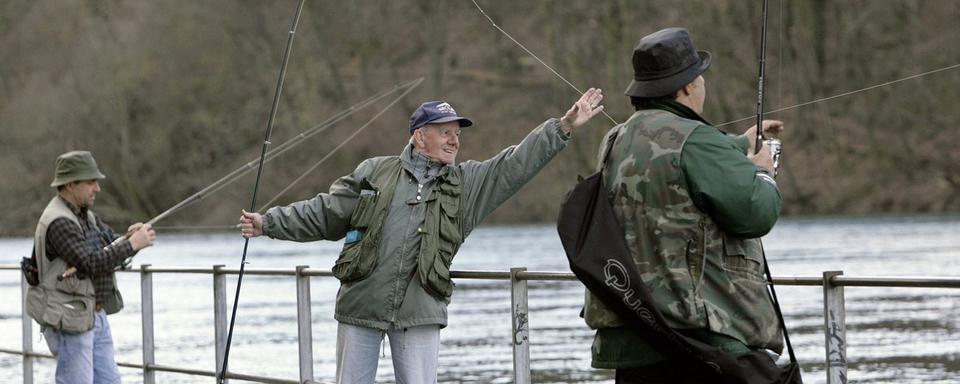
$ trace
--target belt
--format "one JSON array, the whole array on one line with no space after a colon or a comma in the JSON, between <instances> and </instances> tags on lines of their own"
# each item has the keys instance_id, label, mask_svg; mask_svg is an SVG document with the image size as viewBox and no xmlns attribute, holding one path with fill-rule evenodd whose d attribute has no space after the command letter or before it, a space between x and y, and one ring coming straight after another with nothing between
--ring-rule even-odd
<instances>
[{"instance_id":1,"label":"belt","mask_svg":"<svg viewBox=\"0 0 960 384\"><path fill-rule=\"evenodd\" d=\"M95 306L95 312L98 312L103 309L103 304L101 303L96 303Z\"/></svg>"}]
</instances>

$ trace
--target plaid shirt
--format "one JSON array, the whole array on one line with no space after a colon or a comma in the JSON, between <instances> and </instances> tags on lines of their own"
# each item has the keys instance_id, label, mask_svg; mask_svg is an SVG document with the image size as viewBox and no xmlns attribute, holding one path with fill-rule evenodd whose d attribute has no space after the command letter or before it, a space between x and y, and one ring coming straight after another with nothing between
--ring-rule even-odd
<instances>
[{"instance_id":1,"label":"plaid shirt","mask_svg":"<svg viewBox=\"0 0 960 384\"><path fill-rule=\"evenodd\" d=\"M51 261L61 256L69 265L77 268L81 278L92 278L98 304L104 302L108 294L113 292L116 288L113 283L113 274L116 267L120 266L125 259L136 254L129 242L124 241L115 246L104 250L105 246L109 244L117 237L111 228L102 222L100 218L96 217L96 227L92 229L87 219L87 208L78 208L68 202L67 204L78 218L83 230L79 228L67 218L59 218L53 221L48 227L46 237L47 256Z\"/></svg>"}]
</instances>

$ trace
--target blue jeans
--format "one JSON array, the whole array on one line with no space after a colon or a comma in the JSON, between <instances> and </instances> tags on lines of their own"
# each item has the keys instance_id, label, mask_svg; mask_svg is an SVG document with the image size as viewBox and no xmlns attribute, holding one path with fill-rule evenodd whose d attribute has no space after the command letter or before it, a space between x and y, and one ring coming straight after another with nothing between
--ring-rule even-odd
<instances>
[{"instance_id":1,"label":"blue jeans","mask_svg":"<svg viewBox=\"0 0 960 384\"><path fill-rule=\"evenodd\" d=\"M437 371L440 325L429 325L406 328L395 328L385 332L377 329L338 323L337 352L337 384L373 384L375 381L380 351L380 346L385 334L389 339L396 384L432 384L437 382Z\"/></svg>"},{"instance_id":2,"label":"blue jeans","mask_svg":"<svg viewBox=\"0 0 960 384\"><path fill-rule=\"evenodd\" d=\"M92 330L79 334L69 334L61 333L51 328L47 328L43 332L44 337L51 352L57 359L56 384L115 384L121 381L114 355L113 340L105 311L101 310L95 314L95 326Z\"/></svg>"}]
</instances>

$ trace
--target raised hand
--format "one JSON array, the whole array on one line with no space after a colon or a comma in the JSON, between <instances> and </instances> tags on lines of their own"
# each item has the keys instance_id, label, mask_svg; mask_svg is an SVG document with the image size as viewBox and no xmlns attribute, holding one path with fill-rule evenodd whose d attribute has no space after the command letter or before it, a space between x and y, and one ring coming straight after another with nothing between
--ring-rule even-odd
<instances>
[{"instance_id":1,"label":"raised hand","mask_svg":"<svg viewBox=\"0 0 960 384\"><path fill-rule=\"evenodd\" d=\"M575 130L583 125L596 115L603 111L604 107L599 103L603 100L602 90L598 88L589 88L573 105L560 120L561 128L568 134Z\"/></svg>"}]
</instances>

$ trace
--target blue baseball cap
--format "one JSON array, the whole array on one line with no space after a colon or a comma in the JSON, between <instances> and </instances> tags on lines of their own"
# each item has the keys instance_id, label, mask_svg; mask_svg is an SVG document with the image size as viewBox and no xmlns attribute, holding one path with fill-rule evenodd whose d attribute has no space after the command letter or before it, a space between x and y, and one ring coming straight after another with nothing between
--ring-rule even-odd
<instances>
[{"instance_id":1,"label":"blue baseball cap","mask_svg":"<svg viewBox=\"0 0 960 384\"><path fill-rule=\"evenodd\" d=\"M464 117L458 116L455 110L449 103L441 101L430 101L422 104L414 111L410 118L410 132L412 132L428 123L442 123L454 121L458 121L461 127L473 126L473 122L469 119Z\"/></svg>"}]
</instances>

